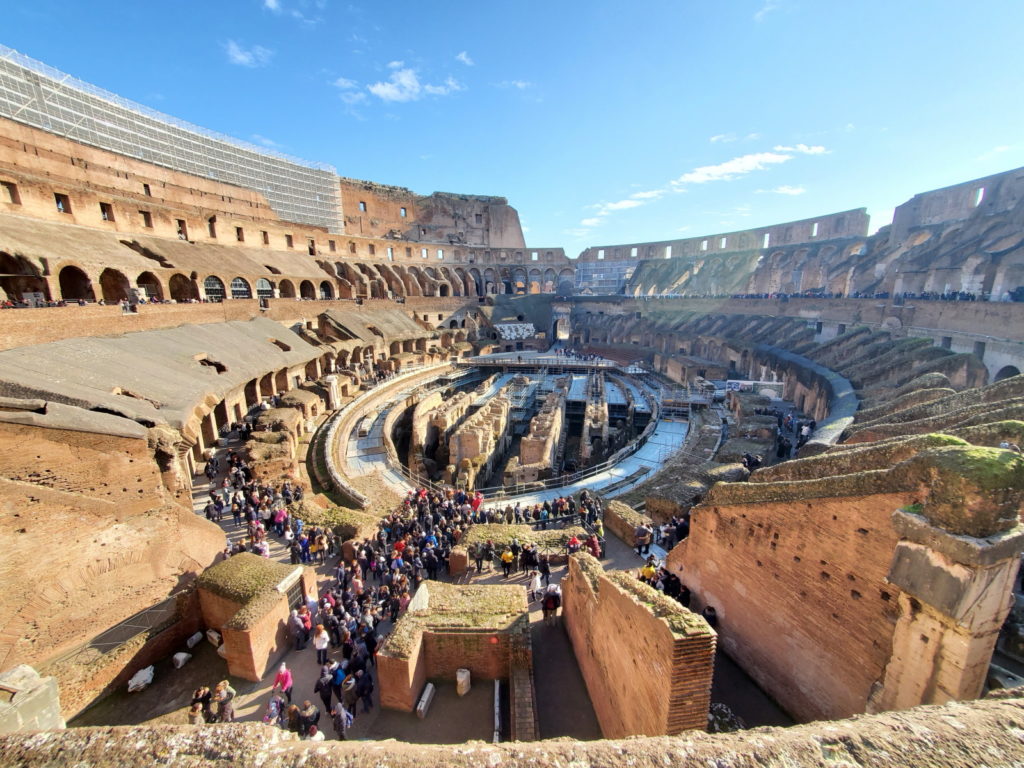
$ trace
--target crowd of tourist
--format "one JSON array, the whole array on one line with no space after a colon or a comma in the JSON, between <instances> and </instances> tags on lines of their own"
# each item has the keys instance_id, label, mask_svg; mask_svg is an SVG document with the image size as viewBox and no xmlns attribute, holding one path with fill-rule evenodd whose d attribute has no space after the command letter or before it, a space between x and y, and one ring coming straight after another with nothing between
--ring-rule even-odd
<instances>
[{"instance_id":1,"label":"crowd of tourist","mask_svg":"<svg viewBox=\"0 0 1024 768\"><path fill-rule=\"evenodd\" d=\"M411 490L396 510L379 521L375 535L359 541L342 542L331 528L305 524L295 504L304 498L301 487L286 480L277 486L257 481L243 455L229 448L222 467L218 458L211 458L206 469L212 485L204 513L210 520L226 522L228 514L240 536L222 553L225 558L246 550L270 557L269 537L276 537L294 563L320 564L333 568L329 585L290 612L287 623L294 651L315 654L319 674L312 690L295 693L295 678L286 662L279 667L263 717L264 722L295 733L304 739L323 741L328 720L336 738L345 739L361 708L364 714L373 707L375 656L383 639L381 623L397 621L424 580L448 578L452 549L462 542L473 525L498 523L531 524L539 528L580 524L587 535L569 537L563 550L543 552L531 542L471 543L466 551L478 574L501 567L505 580L522 575L529 603L538 603L546 623L555 621L562 603L560 587L552 581L551 555L587 551L599 559L603 554L603 512L600 500L586 490L529 505L520 503L485 504L482 494L453 488ZM233 721L235 690L224 680L212 690L204 686L195 691L188 715L192 724ZM638 578L686 605L690 594L677 578L651 556L637 573ZM651 539L667 545L688 535L689 521L681 517L649 529ZM249 427L237 425L240 435Z\"/></svg>"}]
</instances>

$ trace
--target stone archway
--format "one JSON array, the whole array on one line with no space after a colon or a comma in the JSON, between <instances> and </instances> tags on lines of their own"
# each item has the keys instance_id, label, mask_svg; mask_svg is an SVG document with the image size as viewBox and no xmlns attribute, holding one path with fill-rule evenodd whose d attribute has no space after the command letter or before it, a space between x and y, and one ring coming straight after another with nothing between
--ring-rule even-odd
<instances>
[{"instance_id":1,"label":"stone archway","mask_svg":"<svg viewBox=\"0 0 1024 768\"><path fill-rule=\"evenodd\" d=\"M23 301L25 293L41 293L45 299L50 300L49 291L46 282L42 277L40 269L24 256L16 256L0 251L0 288L8 298L14 301Z\"/></svg>"},{"instance_id":2,"label":"stone archway","mask_svg":"<svg viewBox=\"0 0 1024 768\"><path fill-rule=\"evenodd\" d=\"M140 289L144 289L147 296L150 300L161 301L165 300L162 286L158 278L151 272L146 271L140 274L136 280L136 286Z\"/></svg>"},{"instance_id":3,"label":"stone archway","mask_svg":"<svg viewBox=\"0 0 1024 768\"><path fill-rule=\"evenodd\" d=\"M62 299L66 301L95 301L95 293L90 279L82 269L69 265L60 270L58 281Z\"/></svg>"},{"instance_id":4,"label":"stone archway","mask_svg":"<svg viewBox=\"0 0 1024 768\"><path fill-rule=\"evenodd\" d=\"M997 372L992 382L997 382L1015 376L1020 375L1020 371L1018 367L1011 365L1006 365Z\"/></svg>"},{"instance_id":5,"label":"stone archway","mask_svg":"<svg viewBox=\"0 0 1024 768\"><path fill-rule=\"evenodd\" d=\"M296 298L296 292L294 284L289 279L282 279L279 284L279 293L281 298Z\"/></svg>"},{"instance_id":6,"label":"stone archway","mask_svg":"<svg viewBox=\"0 0 1024 768\"><path fill-rule=\"evenodd\" d=\"M210 275L204 279L203 285L206 298L210 301L216 302L223 301L225 297L225 287L220 278L214 275Z\"/></svg>"},{"instance_id":7,"label":"stone archway","mask_svg":"<svg viewBox=\"0 0 1024 768\"><path fill-rule=\"evenodd\" d=\"M169 281L169 288L170 298L177 302L188 302L194 299L198 299L198 293L194 282L184 275L180 273L173 274Z\"/></svg>"},{"instance_id":8,"label":"stone archway","mask_svg":"<svg viewBox=\"0 0 1024 768\"><path fill-rule=\"evenodd\" d=\"M126 275L118 270L111 268L105 268L100 275L100 285L103 300L109 303L119 303L130 298L130 283Z\"/></svg>"},{"instance_id":9,"label":"stone archway","mask_svg":"<svg viewBox=\"0 0 1024 768\"><path fill-rule=\"evenodd\" d=\"M300 285L300 296L304 299L316 299L316 292L313 283L308 280L303 280Z\"/></svg>"},{"instance_id":10,"label":"stone archway","mask_svg":"<svg viewBox=\"0 0 1024 768\"><path fill-rule=\"evenodd\" d=\"M236 277L232 279L231 286L231 293L232 299L252 299L252 292L251 287L248 281L241 277Z\"/></svg>"}]
</instances>

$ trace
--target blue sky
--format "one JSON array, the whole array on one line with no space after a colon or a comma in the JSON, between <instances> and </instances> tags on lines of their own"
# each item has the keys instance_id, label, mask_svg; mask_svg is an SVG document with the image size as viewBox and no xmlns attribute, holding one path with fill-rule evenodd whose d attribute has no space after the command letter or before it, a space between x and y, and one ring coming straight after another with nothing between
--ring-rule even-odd
<instances>
[{"instance_id":1,"label":"blue sky","mask_svg":"<svg viewBox=\"0 0 1024 768\"><path fill-rule=\"evenodd\" d=\"M563 246L572 257L586 246L694 236L772 224L866 205L873 229L889 220L892 208L918 192L1024 165L1024 106L1019 34L1024 25L1024 3L951 0L734 0L605 2L343 2L339 0L178 0L174 2L4 2L0 42L86 81L185 120L304 158L333 164L342 175L409 187L420 194L435 191L504 195L519 211L530 246Z\"/></svg>"}]
</instances>

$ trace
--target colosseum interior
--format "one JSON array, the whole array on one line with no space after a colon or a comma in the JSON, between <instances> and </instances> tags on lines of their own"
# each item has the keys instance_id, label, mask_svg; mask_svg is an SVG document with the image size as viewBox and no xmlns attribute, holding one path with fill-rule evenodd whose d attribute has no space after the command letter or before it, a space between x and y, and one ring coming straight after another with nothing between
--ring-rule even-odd
<instances>
[{"instance_id":1,"label":"colosseum interior","mask_svg":"<svg viewBox=\"0 0 1024 768\"><path fill-rule=\"evenodd\" d=\"M999 765L1024 762L1024 610L1018 573L1024 538L1019 516L1024 480L1024 168L916 194L873 236L864 208L756 229L676 240L596 246L573 258L557 247L527 245L516 209L504 197L411 192L276 158L274 196L245 171L258 148L203 136L162 155L147 144L154 117L96 100L95 110L118 109L128 126L116 141L84 126L80 141L43 126L44 107L0 115L0 491L3 531L0 651L0 763L33 766L165 762L169 764L386 765ZM491 516L461 518L453 533L412 576L412 595L378 630L371 713L357 716L350 739L315 746L262 721L280 661L294 667L297 701L313 697L313 651L293 651L289 611L328 589L338 564L356 561L412 490L477 493ZM303 489L286 511L336 539L324 561L296 562L285 539L271 533L264 557L224 548L253 541L243 523L208 518L211 482L236 455L259 484ZM522 572L499 576L503 551L541 554L562 594L556 618L545 617ZM186 724L194 688L230 679L239 723ZM645 525L658 530L650 550L662 571L644 580L634 534ZM47 78L28 61L6 57L6 81ZM51 82L53 98L96 99L71 84ZM148 669L156 676L143 693L126 693L127 682ZM573 494L571 515L539 504ZM472 673L471 695L455 695L461 669ZM219 174L204 172L212 152L229 158ZM585 488L601 510L590 515L579 495Z\"/></svg>"}]
</instances>

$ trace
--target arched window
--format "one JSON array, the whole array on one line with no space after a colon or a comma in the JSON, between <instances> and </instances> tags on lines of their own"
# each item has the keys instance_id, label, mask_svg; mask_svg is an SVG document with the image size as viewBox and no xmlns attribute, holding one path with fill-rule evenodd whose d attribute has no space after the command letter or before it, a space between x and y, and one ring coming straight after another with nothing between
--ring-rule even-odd
<instances>
[{"instance_id":1,"label":"arched window","mask_svg":"<svg viewBox=\"0 0 1024 768\"><path fill-rule=\"evenodd\" d=\"M223 282L218 277L211 275L204 280L204 291L208 300L213 301L222 301L225 297L225 291Z\"/></svg>"},{"instance_id":2,"label":"arched window","mask_svg":"<svg viewBox=\"0 0 1024 768\"><path fill-rule=\"evenodd\" d=\"M273 285L266 278L259 278L256 283L257 297L261 299L269 298L273 298Z\"/></svg>"},{"instance_id":3,"label":"arched window","mask_svg":"<svg viewBox=\"0 0 1024 768\"><path fill-rule=\"evenodd\" d=\"M232 299L251 299L252 297L251 285L243 278L239 277L235 277L232 281L231 286Z\"/></svg>"}]
</instances>

